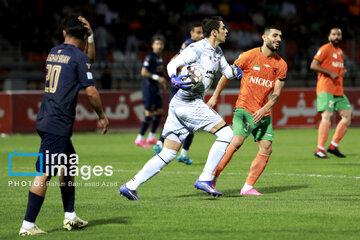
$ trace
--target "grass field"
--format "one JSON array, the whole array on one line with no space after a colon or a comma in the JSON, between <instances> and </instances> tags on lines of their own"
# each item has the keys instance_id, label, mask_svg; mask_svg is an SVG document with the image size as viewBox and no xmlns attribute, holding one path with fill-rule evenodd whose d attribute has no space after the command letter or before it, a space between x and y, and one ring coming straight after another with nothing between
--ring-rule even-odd
<instances>
[{"instance_id":1,"label":"grass field","mask_svg":"<svg viewBox=\"0 0 360 240\"><path fill-rule=\"evenodd\" d=\"M76 190L76 213L82 218L89 221L89 227L83 230L68 232L62 231L63 211L60 192L57 186L50 186L44 203L36 223L42 229L49 232L49 235L31 237L31 239L216 239L307 239L360 239L360 128L351 128L340 145L341 149L349 157L341 159L332 156L327 160L318 159L313 156L318 132L314 129L290 130L275 130L275 141L273 145L273 152L268 165L255 186L264 196L240 196L239 192L244 182L250 165L257 152L257 146L250 138L236 154L219 179L217 189L223 192L223 198L214 198L194 189L193 184L202 170L209 150L215 138L208 133L196 133L192 147L189 153L194 162L190 167L175 160L160 173L137 189L141 201L130 201L118 194L118 188L135 175L152 155L152 150L139 148L133 144L136 133L84 134L76 133L72 138L76 150L80 158L80 167L84 165L111 165L113 169L113 176L93 176L87 181L77 178L79 186ZM0 138L1 170L0 174L1 202L1 218L0 239L16 239L25 213L29 186L25 181L31 181L34 177L8 177L8 153L17 150L21 153L38 152L40 138L36 135L13 135L6 138ZM13 171L33 171L34 158L30 158L20 164L18 159L13 161ZM20 186L9 185L12 181L18 181ZM57 181L57 177L51 180L54 185Z\"/></svg>"}]
</instances>

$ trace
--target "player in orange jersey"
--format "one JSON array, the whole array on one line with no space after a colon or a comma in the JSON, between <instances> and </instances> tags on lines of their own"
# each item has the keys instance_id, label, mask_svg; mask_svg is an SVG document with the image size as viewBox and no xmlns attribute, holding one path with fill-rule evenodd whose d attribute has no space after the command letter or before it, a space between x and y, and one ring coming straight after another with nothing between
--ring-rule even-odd
<instances>
[{"instance_id":1,"label":"player in orange jersey","mask_svg":"<svg viewBox=\"0 0 360 240\"><path fill-rule=\"evenodd\" d=\"M287 64L277 53L282 40L282 34L280 28L276 26L267 26L262 36L263 40L263 46L255 48L241 54L234 64L243 71L243 76L241 83L240 92L235 106L233 120L233 126L234 136L230 144L227 148L224 156L219 164L213 174L215 182L222 171L231 159L233 155L242 145L247 137L252 134L259 147L259 151L252 163L249 174L243 187L240 192L241 195L262 195L253 187L263 171L271 154L273 137L272 124L270 110L277 101L284 86L287 69ZM221 92L229 80L223 76L222 77L213 95L207 103L210 107L214 107Z\"/></svg>"},{"instance_id":2,"label":"player in orange jersey","mask_svg":"<svg viewBox=\"0 0 360 240\"><path fill-rule=\"evenodd\" d=\"M328 37L329 43L323 45L317 52L311 64L310 69L318 72L318 78L316 91L317 97L317 111L321 113L322 118L318 130L318 145L314 155L320 158L328 158L324 148L328 137L331 124L331 119L334 111L338 111L341 117L341 119L337 126L330 145L327 150L329 152L340 158L345 158L346 156L339 151L338 144L345 134L351 122L352 109L349 101L344 94L343 87L343 79L346 74L346 69L344 68L343 53L339 46L342 39L342 33L340 28L332 28Z\"/></svg>"}]
</instances>

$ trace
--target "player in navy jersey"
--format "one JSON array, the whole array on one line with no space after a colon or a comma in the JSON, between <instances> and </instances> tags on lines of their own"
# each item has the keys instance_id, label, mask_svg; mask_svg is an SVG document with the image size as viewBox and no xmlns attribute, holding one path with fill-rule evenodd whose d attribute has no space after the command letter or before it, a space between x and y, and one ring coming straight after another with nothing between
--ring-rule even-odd
<instances>
[{"instance_id":1,"label":"player in navy jersey","mask_svg":"<svg viewBox=\"0 0 360 240\"><path fill-rule=\"evenodd\" d=\"M163 76L164 70L162 55L163 50L165 45L165 38L161 35L154 35L151 40L153 52L152 52L146 56L141 70L141 74L143 78L142 86L142 90L144 109L144 119L142 122L139 134L135 140L135 144L142 147L148 148L151 146L148 144L156 144L157 140L155 134L157 128L160 122L162 115L162 99L159 88L160 83L165 90L166 88L166 80ZM152 125L147 139L145 140L144 136L151 122L152 120Z\"/></svg>"},{"instance_id":2,"label":"player in navy jersey","mask_svg":"<svg viewBox=\"0 0 360 240\"><path fill-rule=\"evenodd\" d=\"M179 54L188 46L191 44L200 40L203 38L203 33L202 26L200 22L193 24L190 31L190 35L191 37L185 40L183 44L181 46L179 53L174 56L174 58ZM190 133L186 138L183 144L182 149L178 157L177 158L178 162L182 162L187 164L188 165L192 164L192 160L188 155L188 151L193 140L194 134L195 133ZM161 152L162 147L164 140L163 136L161 134L160 137L157 143L153 148L154 152L154 156ZM171 86L171 91L169 99L169 103L171 101L172 97L176 94L179 89L179 87L174 85Z\"/></svg>"},{"instance_id":3,"label":"player in navy jersey","mask_svg":"<svg viewBox=\"0 0 360 240\"><path fill-rule=\"evenodd\" d=\"M46 75L44 96L37 117L36 128L41 138L41 144L39 152L43 154L43 161L37 160L36 165L37 172L43 171L43 176L36 176L30 188L26 214L19 235L23 236L46 233L38 228L34 223L43 203L48 183L52 176L56 175L58 169L57 167L62 164L61 159L56 156L62 154L69 158L75 154L74 148L70 139L75 118L76 110L77 96L80 88L84 88L90 104L96 112L103 127L103 133L107 133L108 121L103 111L100 97L98 92L94 85L94 81L91 70L90 58L83 52L79 49L85 47L85 41L89 41L88 36L90 25L81 18L74 16L65 18L63 34L64 38L64 43L52 48L49 54L46 63L47 74ZM77 217L74 209L75 193L74 176L65 170L71 165L68 161L59 174L59 180L65 216L63 227L68 230L85 227L88 223ZM54 162L45 160L45 156L54 156ZM93 52L93 58L96 52Z\"/></svg>"}]
</instances>

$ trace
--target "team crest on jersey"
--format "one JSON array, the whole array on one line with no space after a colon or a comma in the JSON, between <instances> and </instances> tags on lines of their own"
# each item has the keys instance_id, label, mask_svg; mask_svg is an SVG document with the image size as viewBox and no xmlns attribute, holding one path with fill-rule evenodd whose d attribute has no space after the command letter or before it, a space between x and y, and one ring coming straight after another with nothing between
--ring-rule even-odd
<instances>
[{"instance_id":1,"label":"team crest on jersey","mask_svg":"<svg viewBox=\"0 0 360 240\"><path fill-rule=\"evenodd\" d=\"M275 75L275 77L278 73L278 68L273 68L273 75Z\"/></svg>"},{"instance_id":2,"label":"team crest on jersey","mask_svg":"<svg viewBox=\"0 0 360 240\"><path fill-rule=\"evenodd\" d=\"M335 53L333 53L333 58L337 59L337 54Z\"/></svg>"},{"instance_id":3,"label":"team crest on jersey","mask_svg":"<svg viewBox=\"0 0 360 240\"><path fill-rule=\"evenodd\" d=\"M86 64L88 68L89 70L91 66L91 64L90 63L86 63Z\"/></svg>"},{"instance_id":4,"label":"team crest on jersey","mask_svg":"<svg viewBox=\"0 0 360 240\"><path fill-rule=\"evenodd\" d=\"M260 71L260 66L259 65L255 65L253 68L254 71Z\"/></svg>"}]
</instances>

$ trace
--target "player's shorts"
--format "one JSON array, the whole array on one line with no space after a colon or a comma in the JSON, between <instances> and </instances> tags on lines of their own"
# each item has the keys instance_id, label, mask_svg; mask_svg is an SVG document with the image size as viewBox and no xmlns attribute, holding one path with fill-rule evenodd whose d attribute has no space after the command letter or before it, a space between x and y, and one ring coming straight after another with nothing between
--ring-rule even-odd
<instances>
[{"instance_id":1,"label":"player's shorts","mask_svg":"<svg viewBox=\"0 0 360 240\"><path fill-rule=\"evenodd\" d=\"M209 132L212 128L218 124L223 120L219 114L214 110L205 104L202 99L197 99L187 102L180 100L176 96L172 98L169 106L168 115L161 135L165 138L172 133L178 137L181 142L183 142L190 132L193 133L196 131L204 131Z\"/></svg>"},{"instance_id":2,"label":"player's shorts","mask_svg":"<svg viewBox=\"0 0 360 240\"><path fill-rule=\"evenodd\" d=\"M76 155L75 150L69 137L62 136L44 132L38 130L38 134L40 135L41 139L41 144L39 152L43 154L43 172L50 176L56 176L59 166L62 165L66 167L69 171L72 165L73 161L69 161L71 153ZM36 164L36 168L37 172L40 172L40 158L38 158ZM62 154L59 158L59 154ZM71 157L74 158L74 156Z\"/></svg>"},{"instance_id":3,"label":"player's shorts","mask_svg":"<svg viewBox=\"0 0 360 240\"><path fill-rule=\"evenodd\" d=\"M321 93L317 94L317 110L318 112L322 112L328 110L331 112L341 110L351 110L352 108L348 99L345 95L339 96L335 96L331 94L327 93Z\"/></svg>"},{"instance_id":4,"label":"player's shorts","mask_svg":"<svg viewBox=\"0 0 360 240\"><path fill-rule=\"evenodd\" d=\"M144 82L143 81L142 88L142 95L144 107L144 109L150 111L154 111L157 109L161 109L162 107L162 99L158 86Z\"/></svg>"},{"instance_id":5,"label":"player's shorts","mask_svg":"<svg viewBox=\"0 0 360 240\"><path fill-rule=\"evenodd\" d=\"M267 116L262 119L259 123L254 123L252 114L251 114L247 111L241 108L237 108L234 110L233 119L233 129L234 135L240 135L244 136L245 140L251 133L253 135L254 141L261 140L266 140L273 141L274 137L273 136L272 121L271 116Z\"/></svg>"}]
</instances>

